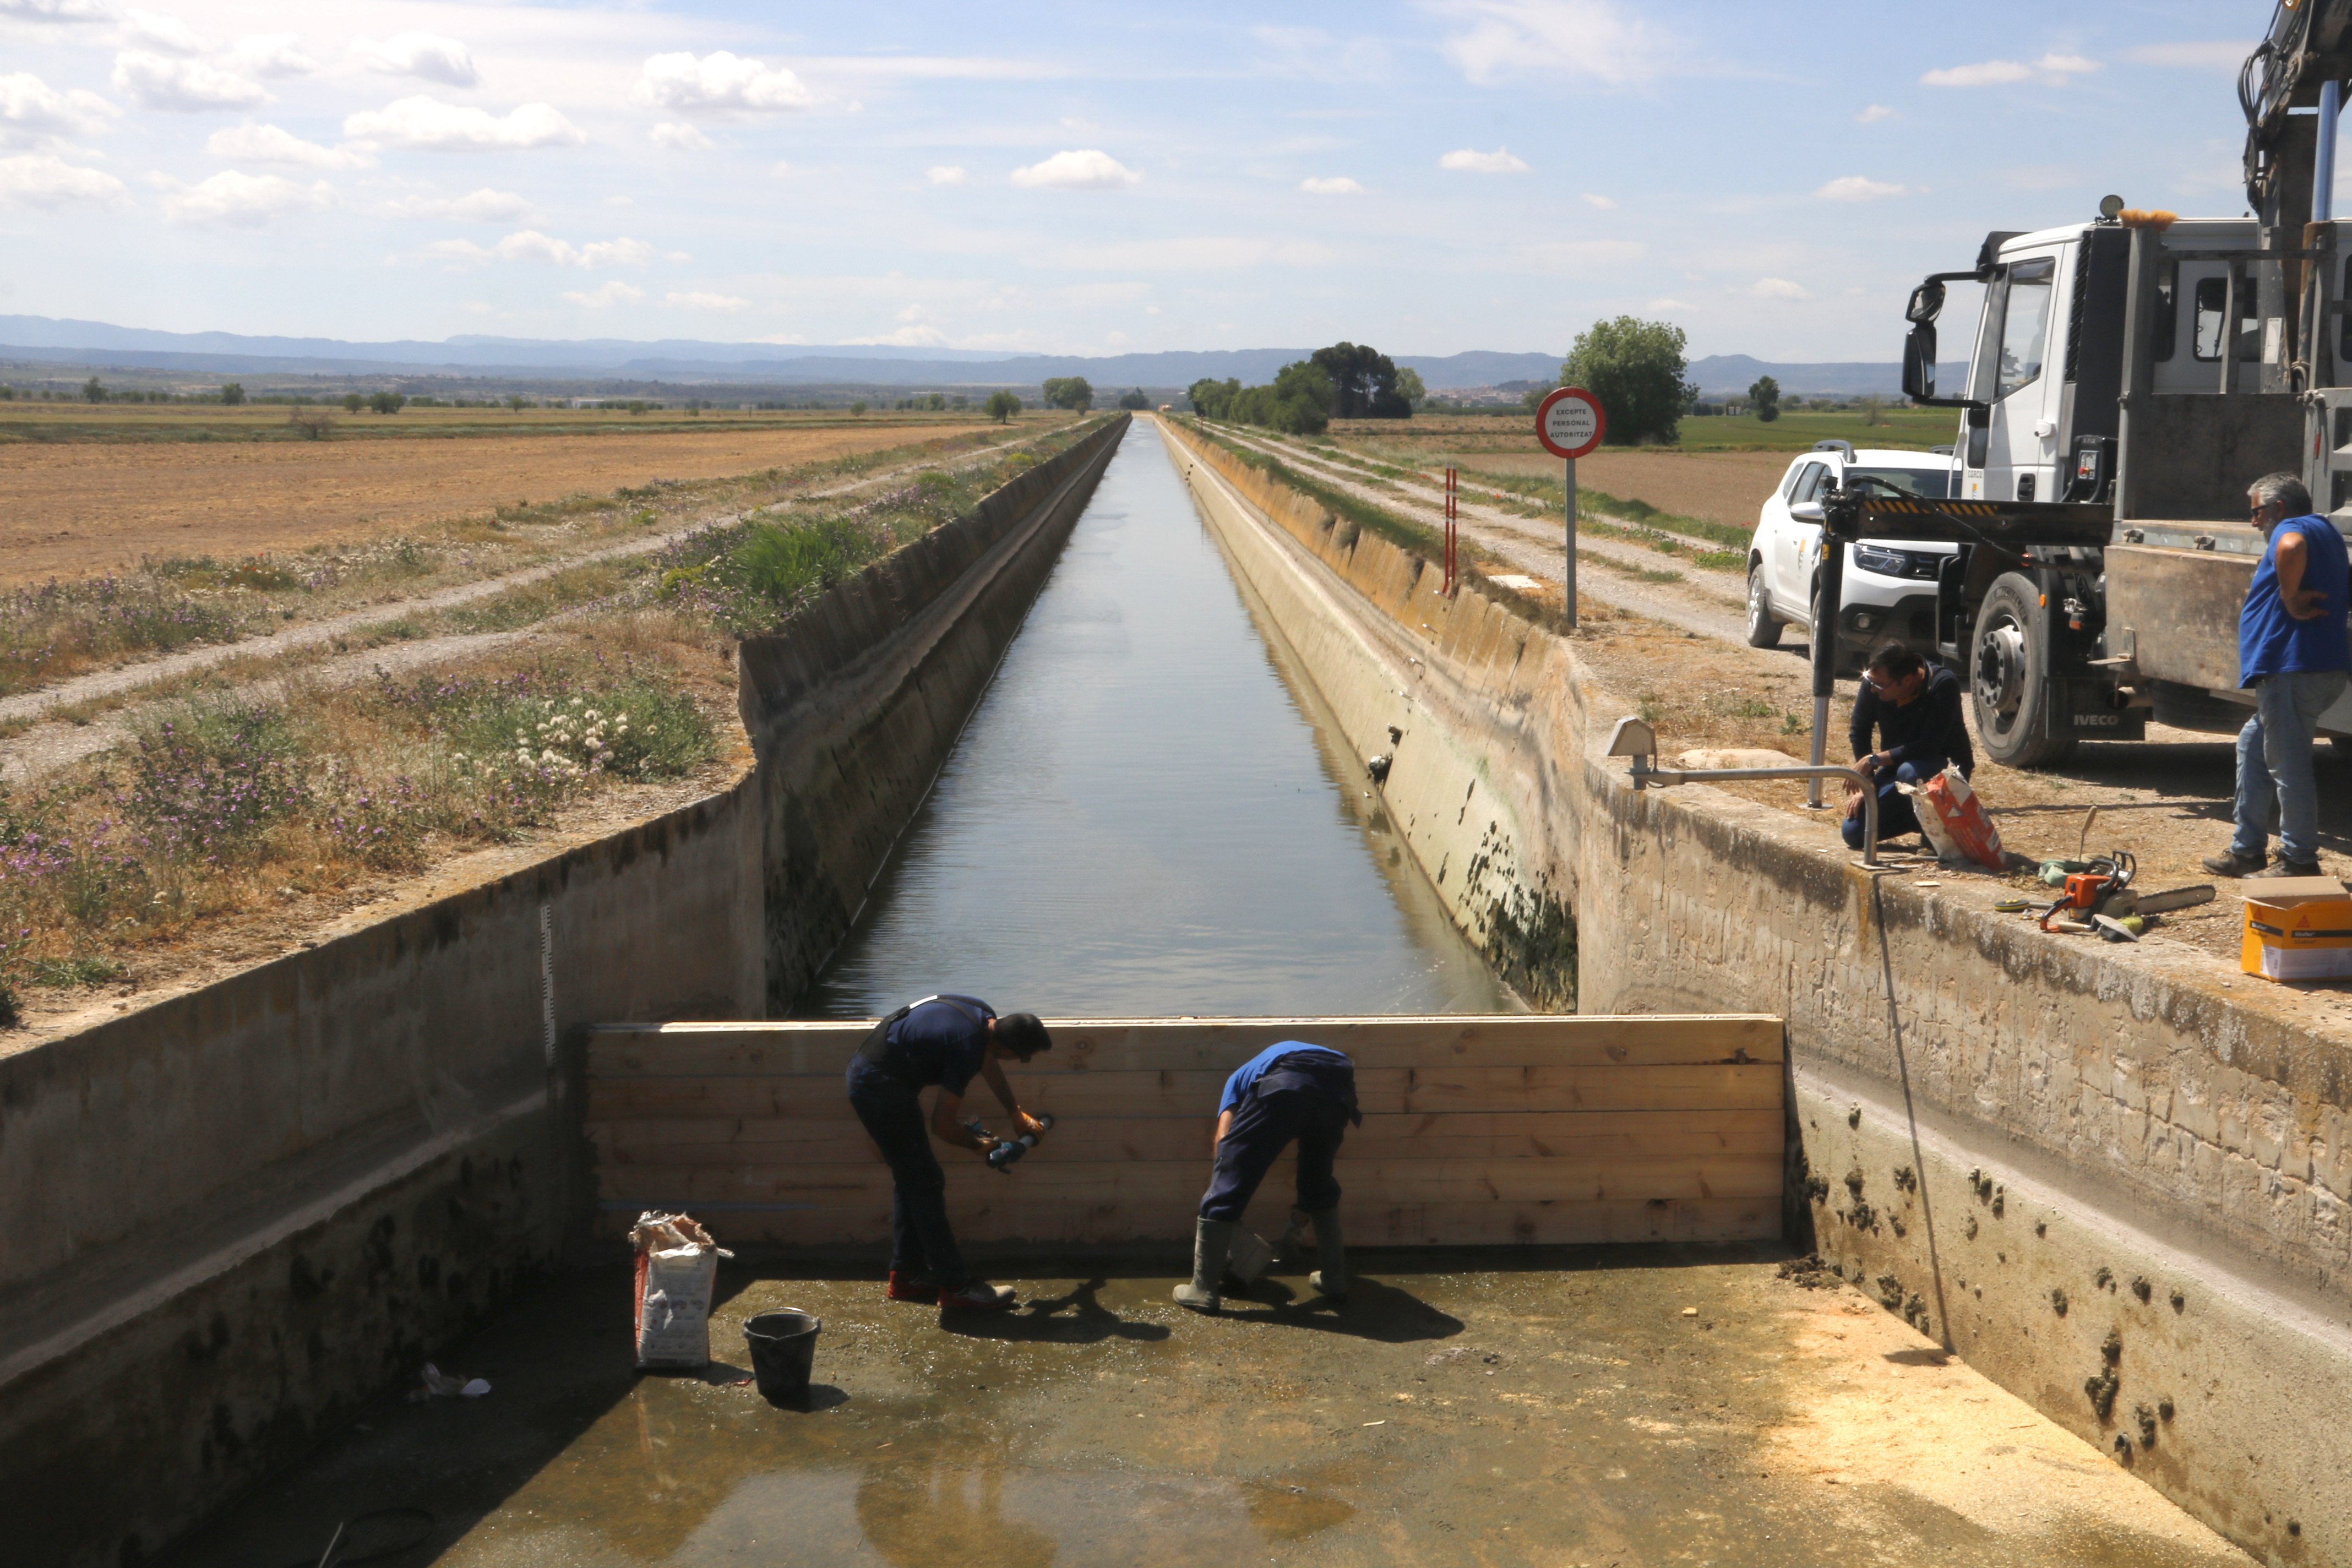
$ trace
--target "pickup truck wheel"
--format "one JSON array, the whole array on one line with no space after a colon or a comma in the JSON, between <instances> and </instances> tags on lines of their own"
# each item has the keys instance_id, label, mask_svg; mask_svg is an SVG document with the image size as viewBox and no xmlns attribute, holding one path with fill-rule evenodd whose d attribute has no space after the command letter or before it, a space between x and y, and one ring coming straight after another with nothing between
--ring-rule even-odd
<instances>
[{"instance_id":1,"label":"pickup truck wheel","mask_svg":"<svg viewBox=\"0 0 2352 1568\"><path fill-rule=\"evenodd\" d=\"M1781 641L1781 623L1772 610L1769 590L1765 587L1763 569L1760 563L1751 566L1748 578L1746 638L1748 645L1757 648L1776 648Z\"/></svg>"},{"instance_id":2,"label":"pickup truck wheel","mask_svg":"<svg viewBox=\"0 0 2352 1568\"><path fill-rule=\"evenodd\" d=\"M1995 580L1977 616L1967 671L1978 735L1989 759L2011 767L2031 768L2059 761L2075 750L2076 741L2051 734L2053 716L2046 677L2050 668L2047 618L2039 603L2040 594L2030 580L2013 572Z\"/></svg>"}]
</instances>

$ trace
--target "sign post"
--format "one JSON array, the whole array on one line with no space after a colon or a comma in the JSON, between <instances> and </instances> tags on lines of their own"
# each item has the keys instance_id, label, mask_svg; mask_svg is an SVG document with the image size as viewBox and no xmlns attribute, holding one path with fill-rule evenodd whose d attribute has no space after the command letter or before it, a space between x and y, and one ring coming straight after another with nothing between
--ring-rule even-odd
<instances>
[{"instance_id":1,"label":"sign post","mask_svg":"<svg viewBox=\"0 0 2352 1568\"><path fill-rule=\"evenodd\" d=\"M1596 396L1580 387L1561 387L1546 395L1537 409L1537 434L1545 449L1563 459L1566 498L1564 576L1566 623L1571 631L1578 626L1576 543L1578 499L1575 460L1598 447L1605 432L1605 415Z\"/></svg>"}]
</instances>

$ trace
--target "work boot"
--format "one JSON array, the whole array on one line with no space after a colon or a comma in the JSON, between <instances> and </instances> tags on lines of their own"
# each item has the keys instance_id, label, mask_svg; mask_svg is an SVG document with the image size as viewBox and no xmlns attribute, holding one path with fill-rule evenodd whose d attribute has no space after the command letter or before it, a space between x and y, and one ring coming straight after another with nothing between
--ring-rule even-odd
<instances>
[{"instance_id":1,"label":"work boot","mask_svg":"<svg viewBox=\"0 0 2352 1568\"><path fill-rule=\"evenodd\" d=\"M1224 1273L1236 1222L1201 1218L1196 1221L1195 1253L1192 1279L1173 1289L1173 1298L1179 1304L1202 1313L1217 1313L1221 1305L1219 1284Z\"/></svg>"},{"instance_id":2,"label":"work boot","mask_svg":"<svg viewBox=\"0 0 2352 1568\"><path fill-rule=\"evenodd\" d=\"M935 1304L940 1297L940 1289L934 1281L915 1274L893 1270L889 1274L886 1298L893 1301L915 1301Z\"/></svg>"},{"instance_id":3,"label":"work boot","mask_svg":"<svg viewBox=\"0 0 2352 1568\"><path fill-rule=\"evenodd\" d=\"M991 1285L978 1280L973 1280L954 1289L940 1289L937 1299L940 1309L961 1308L985 1310L1003 1310L1012 1309L1017 1302L1017 1293L1013 1288Z\"/></svg>"},{"instance_id":4,"label":"work boot","mask_svg":"<svg viewBox=\"0 0 2352 1568\"><path fill-rule=\"evenodd\" d=\"M1308 1275L1308 1282L1316 1291L1328 1297L1344 1299L1349 1292L1344 1247L1337 1207L1311 1215L1321 1268Z\"/></svg>"},{"instance_id":5,"label":"work boot","mask_svg":"<svg viewBox=\"0 0 2352 1568\"><path fill-rule=\"evenodd\" d=\"M2261 873L2266 863L2265 857L2260 854L2250 856L2230 849L2221 854L2204 858L2202 864L2209 872L2226 877L2243 878Z\"/></svg>"},{"instance_id":6,"label":"work boot","mask_svg":"<svg viewBox=\"0 0 2352 1568\"><path fill-rule=\"evenodd\" d=\"M2245 879L2270 879L2316 877L2324 874L2317 861L2295 862L2282 856L2275 863L2266 868L2247 873Z\"/></svg>"}]
</instances>

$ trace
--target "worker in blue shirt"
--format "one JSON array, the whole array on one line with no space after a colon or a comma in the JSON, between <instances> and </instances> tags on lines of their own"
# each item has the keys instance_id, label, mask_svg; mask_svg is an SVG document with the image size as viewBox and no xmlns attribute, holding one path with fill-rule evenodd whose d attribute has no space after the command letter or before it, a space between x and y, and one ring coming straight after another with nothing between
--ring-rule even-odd
<instances>
[{"instance_id":1,"label":"worker in blue shirt","mask_svg":"<svg viewBox=\"0 0 2352 1568\"><path fill-rule=\"evenodd\" d=\"M1220 1310L1220 1289L1236 1225L1275 1160L1294 1140L1297 1145L1297 1210L1314 1228L1321 1268L1308 1278L1318 1293L1340 1299L1348 1293L1348 1279L1338 1212L1340 1192L1332 1169L1348 1124L1360 1124L1352 1063L1343 1053L1296 1040L1271 1045L1231 1075L1225 1086L1216 1126L1212 1181L1198 1210L1193 1277L1172 1292L1179 1304L1206 1313Z\"/></svg>"},{"instance_id":2,"label":"worker in blue shirt","mask_svg":"<svg viewBox=\"0 0 2352 1568\"><path fill-rule=\"evenodd\" d=\"M977 1280L967 1270L950 1226L944 1201L945 1176L927 1137L919 1093L937 1085L929 1135L986 1157L999 1141L977 1135L958 1121L962 1100L972 1077L982 1077L1022 1132L1042 1139L1045 1124L1021 1110L1000 1065L1008 1058L1024 1063L1051 1047L1050 1036L1035 1015L1019 1012L999 1017L986 1003L970 996L941 994L903 1006L877 1024L850 1062L845 1077L849 1101L894 1174L892 1246L887 1300L934 1302L943 1308L1009 1309L1016 1303L1014 1290Z\"/></svg>"},{"instance_id":3,"label":"worker in blue shirt","mask_svg":"<svg viewBox=\"0 0 2352 1568\"><path fill-rule=\"evenodd\" d=\"M2268 541L2241 612L2241 688L2252 688L2256 710L2240 733L2237 748L2235 830L2227 852L2203 861L2216 874L2242 878L2318 876L2318 802L2312 755L2317 721L2352 683L2352 643L2347 643L2348 563L2346 542L2329 519L2313 514L2313 500L2301 479L2280 471L2257 479L2249 490L2252 522ZM2274 826L2279 838L2279 860L2268 866L2268 842Z\"/></svg>"}]
</instances>

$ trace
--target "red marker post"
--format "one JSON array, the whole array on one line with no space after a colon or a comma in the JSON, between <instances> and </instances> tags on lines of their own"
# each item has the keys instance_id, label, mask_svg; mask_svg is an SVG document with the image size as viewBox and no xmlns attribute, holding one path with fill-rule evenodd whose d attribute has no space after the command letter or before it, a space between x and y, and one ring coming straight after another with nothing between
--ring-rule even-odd
<instances>
[{"instance_id":1,"label":"red marker post","mask_svg":"<svg viewBox=\"0 0 2352 1568\"><path fill-rule=\"evenodd\" d=\"M1577 575L1576 545L1577 503L1576 460L1600 447L1605 432L1605 415L1596 396L1580 387L1559 387L1547 395L1537 408L1537 437L1547 450L1564 460L1566 490L1564 578L1566 622L1571 630L1577 626Z\"/></svg>"}]
</instances>

